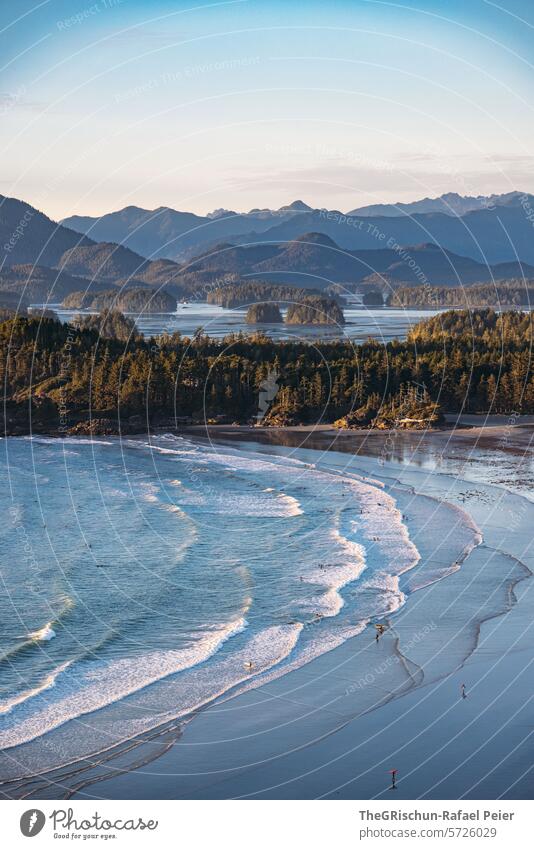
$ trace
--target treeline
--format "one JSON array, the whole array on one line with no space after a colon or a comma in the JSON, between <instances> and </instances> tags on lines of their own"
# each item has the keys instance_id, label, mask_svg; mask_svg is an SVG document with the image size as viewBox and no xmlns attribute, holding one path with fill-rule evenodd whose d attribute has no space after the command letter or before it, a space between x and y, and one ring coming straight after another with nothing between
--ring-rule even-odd
<instances>
[{"instance_id":1,"label":"treeline","mask_svg":"<svg viewBox=\"0 0 534 849\"><path fill-rule=\"evenodd\" d=\"M419 323L405 340L382 344L372 339L357 347L349 341L274 342L263 334L248 336L239 333L218 341L201 334L190 340L177 334L150 339L126 333L127 341L100 336L100 327L64 325L51 319L12 318L0 323L0 372L5 391L6 432L57 431L60 420L72 425L90 415L124 423L131 417L156 424L175 415L202 422L206 419L247 422L255 419L262 382L275 371L279 388L264 422L274 424L333 422L346 416L363 425L375 419L382 409L391 418L394 410L402 410L404 418L419 417L418 410L402 406L414 387L423 393L421 403L437 417L440 410L507 413L534 413L534 381L531 368L532 314L513 311L499 314L490 309L448 312Z\"/></svg>"},{"instance_id":2,"label":"treeline","mask_svg":"<svg viewBox=\"0 0 534 849\"><path fill-rule=\"evenodd\" d=\"M469 308L485 306L497 307L520 306L531 308L534 302L534 281L511 280L503 282L475 284L464 287L456 287L434 286L400 287L390 294L387 300L388 305L394 307L456 307Z\"/></svg>"},{"instance_id":3,"label":"treeline","mask_svg":"<svg viewBox=\"0 0 534 849\"><path fill-rule=\"evenodd\" d=\"M93 309L100 312L106 310L118 310L124 312L143 313L151 313L172 312L176 311L177 303L175 298L164 290L156 291L145 288L136 288L121 290L113 289L93 294L89 292L75 292L66 296L62 303L62 307L77 309Z\"/></svg>"},{"instance_id":4,"label":"treeline","mask_svg":"<svg viewBox=\"0 0 534 849\"><path fill-rule=\"evenodd\" d=\"M84 330L89 330L97 332L99 336L108 339L114 339L123 342L127 342L135 338L141 338L141 334L137 331L135 321L116 310L107 310L101 314L87 315L76 315L73 324L78 332Z\"/></svg>"}]
</instances>

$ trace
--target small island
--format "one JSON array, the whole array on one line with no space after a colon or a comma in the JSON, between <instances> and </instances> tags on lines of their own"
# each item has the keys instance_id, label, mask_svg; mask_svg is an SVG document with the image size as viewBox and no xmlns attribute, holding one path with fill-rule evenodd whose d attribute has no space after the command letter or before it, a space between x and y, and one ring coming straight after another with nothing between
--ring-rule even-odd
<instances>
[{"instance_id":1,"label":"small island","mask_svg":"<svg viewBox=\"0 0 534 849\"><path fill-rule=\"evenodd\" d=\"M207 303L214 304L230 309L245 305L269 301L274 302L285 302L298 301L304 296L314 296L314 291L300 287L278 284L274 284L256 280L237 280L230 282L226 282L219 287L207 293Z\"/></svg>"},{"instance_id":2,"label":"small island","mask_svg":"<svg viewBox=\"0 0 534 849\"><path fill-rule=\"evenodd\" d=\"M396 288L388 297L388 305L393 307L416 308L427 308L454 307L469 308L486 306L500 308L504 306L525 307L529 308L534 300L534 281L529 279L522 280L514 279L508 280L504 279L489 283L472 284L465 286L409 286Z\"/></svg>"},{"instance_id":3,"label":"small island","mask_svg":"<svg viewBox=\"0 0 534 849\"><path fill-rule=\"evenodd\" d=\"M343 312L338 302L332 298L327 298L320 296L305 296L297 303L289 304L285 320L286 324L329 325L344 325L345 323Z\"/></svg>"},{"instance_id":4,"label":"small island","mask_svg":"<svg viewBox=\"0 0 534 849\"><path fill-rule=\"evenodd\" d=\"M278 305L271 303L257 303L252 305L247 309L246 320L246 324L257 324L266 323L271 324L278 323L282 323L283 319Z\"/></svg>"},{"instance_id":5,"label":"small island","mask_svg":"<svg viewBox=\"0 0 534 849\"><path fill-rule=\"evenodd\" d=\"M63 307L73 309L86 309L99 311L112 310L128 313L160 313L175 312L177 307L176 299L164 290L157 291L147 288L133 288L125 290L112 289L93 294L86 292L75 292L66 296L62 303Z\"/></svg>"}]
</instances>

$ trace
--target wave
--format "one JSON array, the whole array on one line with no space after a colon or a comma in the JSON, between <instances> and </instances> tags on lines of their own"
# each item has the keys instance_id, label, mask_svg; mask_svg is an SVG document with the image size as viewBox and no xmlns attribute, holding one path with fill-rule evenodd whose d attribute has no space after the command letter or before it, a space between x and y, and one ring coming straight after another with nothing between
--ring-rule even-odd
<instances>
[{"instance_id":1,"label":"wave","mask_svg":"<svg viewBox=\"0 0 534 849\"><path fill-rule=\"evenodd\" d=\"M204 662L218 652L226 641L244 631L248 624L244 617L220 627L207 629L194 645L181 650L155 651L139 656L108 661L79 661L72 670L65 669L54 676L54 692L51 700L45 700L43 693L51 688L38 688L37 693L19 705L19 710L9 714L0 731L0 748L9 748L26 742L63 724L69 720L104 707L171 675L187 670Z\"/></svg>"},{"instance_id":2,"label":"wave","mask_svg":"<svg viewBox=\"0 0 534 849\"><path fill-rule=\"evenodd\" d=\"M307 584L315 584L328 588L321 595L313 596L308 602L308 606L313 608L316 613L328 617L335 617L344 605L344 600L339 592L344 587L358 579L366 566L365 549L361 545L342 536L338 528L326 530L324 542L316 546L315 551L320 554L324 553L328 555L328 561L318 563L306 571L305 580Z\"/></svg>"},{"instance_id":3,"label":"wave","mask_svg":"<svg viewBox=\"0 0 534 849\"><path fill-rule=\"evenodd\" d=\"M0 714L6 714L13 710L17 705L21 704L51 688L55 685L58 676L70 666L72 661L67 661L59 666L52 672L45 676L42 682L33 688L20 692L8 699L0 701Z\"/></svg>"},{"instance_id":4,"label":"wave","mask_svg":"<svg viewBox=\"0 0 534 849\"><path fill-rule=\"evenodd\" d=\"M398 610L405 602L405 594L399 589L399 577L396 575L390 575L382 573L365 580L362 585L362 591L374 590L376 593L376 609L374 612L374 617L382 617L390 615Z\"/></svg>"},{"instance_id":5,"label":"wave","mask_svg":"<svg viewBox=\"0 0 534 849\"><path fill-rule=\"evenodd\" d=\"M154 546L163 541L174 548L181 538L181 522L174 522L160 510L188 517L197 529L198 546L191 549L191 559L169 583L165 598L159 596L140 627L137 613L128 602L128 583L136 576L117 573L112 590L125 598L124 613L119 605L114 649L86 654L13 699L0 728L0 745L9 748L30 741L77 717L96 711L110 711L122 700L126 705L115 708L112 738L135 728L183 715L214 698L304 664L362 632L372 618L391 614L405 603L405 586L398 579L420 562L420 553L409 534L397 501L380 481L286 457L254 454L228 449L217 451L174 437L155 437L156 443L128 440L128 444L145 453L132 457L132 488L139 498L159 504L146 510L155 523ZM119 491L116 454L105 448L101 474L112 474L113 491ZM194 489L188 478L193 466L202 466L202 486ZM113 516L117 531L122 533L121 504ZM150 529L144 529L137 545L151 544ZM222 609L226 625L197 625L216 620ZM123 443L103 443L122 451ZM207 521L198 525L198 513L205 514ZM167 457L148 457L152 449ZM166 549L162 547L160 563L166 563ZM110 457L115 465L105 466Z\"/></svg>"},{"instance_id":6,"label":"wave","mask_svg":"<svg viewBox=\"0 0 534 849\"><path fill-rule=\"evenodd\" d=\"M89 437L51 437L25 436L22 439L30 441L39 444L61 446L67 444L89 445L93 444L110 446L114 444L113 442Z\"/></svg>"},{"instance_id":7,"label":"wave","mask_svg":"<svg viewBox=\"0 0 534 849\"><path fill-rule=\"evenodd\" d=\"M55 629L59 626L63 618L71 609L75 607L75 602L69 596L63 600L63 606L61 610L57 612L55 619L48 621L45 625L30 632L16 637L19 642L7 648L0 655L0 664L6 662L13 663L15 658L26 650L37 647L40 642L48 642L57 636Z\"/></svg>"},{"instance_id":8,"label":"wave","mask_svg":"<svg viewBox=\"0 0 534 849\"><path fill-rule=\"evenodd\" d=\"M52 622L48 622L41 628L33 632L28 635L28 639L32 641L49 641L55 637L56 633L52 627Z\"/></svg>"},{"instance_id":9,"label":"wave","mask_svg":"<svg viewBox=\"0 0 534 849\"><path fill-rule=\"evenodd\" d=\"M284 493L280 493L276 496L278 501L282 503L286 509L284 514L287 516L293 516L302 515L304 512L300 503L296 498L290 495Z\"/></svg>"}]
</instances>

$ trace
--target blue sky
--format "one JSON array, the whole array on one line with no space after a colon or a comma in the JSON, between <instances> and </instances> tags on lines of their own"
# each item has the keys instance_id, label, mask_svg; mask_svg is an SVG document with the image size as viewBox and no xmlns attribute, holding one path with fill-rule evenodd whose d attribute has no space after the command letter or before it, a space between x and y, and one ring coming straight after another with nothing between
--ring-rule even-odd
<instances>
[{"instance_id":1,"label":"blue sky","mask_svg":"<svg viewBox=\"0 0 534 849\"><path fill-rule=\"evenodd\" d=\"M23 198L57 218L72 214L99 214L133 204L152 209L163 205L203 213L221 206L242 211L255 206L278 207L298 197L313 205L348 210L363 204L409 200L450 191L472 194L534 189L534 160L531 144L534 126L534 4L527 2L431 2L394 3L365 0L314 2L242 0L215 3L124 0L24 0L3 6L0 12L2 151L0 162L0 193Z\"/></svg>"}]
</instances>

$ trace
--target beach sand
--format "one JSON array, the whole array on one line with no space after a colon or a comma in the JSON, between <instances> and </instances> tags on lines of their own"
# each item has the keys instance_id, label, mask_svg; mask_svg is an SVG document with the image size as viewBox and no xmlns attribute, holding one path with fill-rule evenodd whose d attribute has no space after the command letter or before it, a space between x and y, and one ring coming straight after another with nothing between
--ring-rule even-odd
<instances>
[{"instance_id":1,"label":"beach sand","mask_svg":"<svg viewBox=\"0 0 534 849\"><path fill-rule=\"evenodd\" d=\"M316 798L373 799L391 795L389 769L398 769L395 798L532 798L534 791L533 758L534 746L533 659L534 559L531 548L534 505L527 497L532 478L531 423L512 424L506 420L489 425L425 433L340 433L331 428L251 429L220 427L194 431L194 437L225 442L268 453L308 448L310 460L342 471L350 461L355 471L371 475L380 468L380 480L388 480L422 560L400 587L408 594L406 604L387 620L387 629L377 643L373 627L303 666L213 703L185 723L168 725L134 745L122 746L94 764L84 761L51 774L5 788L9 795L37 798ZM466 511L483 534L479 545L467 547L456 531L455 511ZM456 550L457 566L446 578L425 587L425 574ZM412 516L414 491L427 497L417 500L418 516ZM467 699L461 697L461 685L466 684Z\"/></svg>"}]
</instances>

